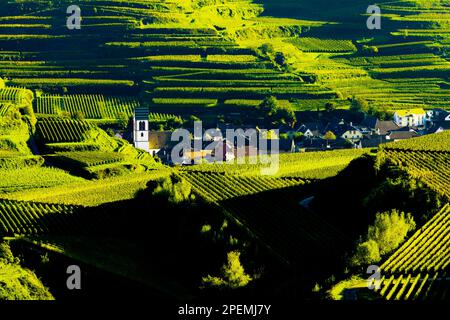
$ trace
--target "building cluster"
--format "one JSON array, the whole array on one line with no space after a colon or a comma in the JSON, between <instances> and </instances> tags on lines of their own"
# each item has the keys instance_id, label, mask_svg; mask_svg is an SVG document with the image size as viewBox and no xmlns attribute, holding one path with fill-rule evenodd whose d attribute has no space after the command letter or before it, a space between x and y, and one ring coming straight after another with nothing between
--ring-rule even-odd
<instances>
[{"instance_id":1,"label":"building cluster","mask_svg":"<svg viewBox=\"0 0 450 320\"><path fill-rule=\"evenodd\" d=\"M346 122L342 119L336 119L324 123L320 121L305 123L300 123L292 128L280 127L280 134L286 133L288 137L302 136L296 143L296 149L300 149L308 151L317 150L352 148L365 148L376 147L380 144L394 142L402 140L409 139L428 134L437 133L450 129L450 113L442 109L434 109L426 111L420 108L415 109L403 110L396 111L392 120L382 121L372 116L367 116L359 123Z\"/></svg>"},{"instance_id":2,"label":"building cluster","mask_svg":"<svg viewBox=\"0 0 450 320\"><path fill-rule=\"evenodd\" d=\"M278 128L278 135L269 130L268 135L263 138L258 134L255 141L248 133L256 128L249 126L236 126L229 124L218 124L213 131L203 132L199 142L192 133L190 141L192 149L183 154L183 163L188 164L197 159L219 158L224 161L232 160L238 157L277 152L283 153L352 148L367 148L376 147L381 144L393 142L439 132L450 129L450 113L442 109L425 110L417 107L417 109L399 110L394 114L393 120L382 121L372 116L367 116L359 123L347 122L342 119L329 120L325 123L320 121L301 123L291 126L284 125ZM133 134L135 147L146 150L151 154L158 157L165 163L171 163L171 156L172 150L180 141L172 141L172 131L153 131L149 130L148 108L137 108L134 117L134 130ZM231 129L234 133L232 140L227 135ZM214 154L220 149L220 155ZM259 128L255 129L259 134Z\"/></svg>"}]
</instances>

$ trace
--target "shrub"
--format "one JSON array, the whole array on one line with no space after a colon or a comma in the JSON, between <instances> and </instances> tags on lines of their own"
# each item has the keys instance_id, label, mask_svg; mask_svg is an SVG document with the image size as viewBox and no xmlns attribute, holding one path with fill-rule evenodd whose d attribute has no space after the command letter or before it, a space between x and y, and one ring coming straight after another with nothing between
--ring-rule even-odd
<instances>
[{"instance_id":1,"label":"shrub","mask_svg":"<svg viewBox=\"0 0 450 320\"><path fill-rule=\"evenodd\" d=\"M415 230L415 223L411 215L393 209L390 211L376 214L375 222L373 226L369 226L366 241L362 242L358 244L354 255L351 259L351 264L354 266L368 265L379 262L381 260L381 256L388 254L398 248L398 247L404 240L409 232Z\"/></svg>"},{"instance_id":2,"label":"shrub","mask_svg":"<svg viewBox=\"0 0 450 320\"><path fill-rule=\"evenodd\" d=\"M368 240L357 245L356 252L352 259L351 264L355 266L365 265L370 264L378 263L381 259L379 248L377 243L373 240Z\"/></svg>"},{"instance_id":3,"label":"shrub","mask_svg":"<svg viewBox=\"0 0 450 320\"><path fill-rule=\"evenodd\" d=\"M290 104L286 104L281 105L275 97L271 96L263 100L260 105L256 108L259 116L265 118L268 123L267 124L268 127L272 126L277 127L282 124L291 124L295 123L296 119L295 112Z\"/></svg>"},{"instance_id":4,"label":"shrub","mask_svg":"<svg viewBox=\"0 0 450 320\"><path fill-rule=\"evenodd\" d=\"M336 104L333 102L327 102L325 105L325 109L327 112L331 112L335 110L336 110Z\"/></svg>"},{"instance_id":5,"label":"shrub","mask_svg":"<svg viewBox=\"0 0 450 320\"><path fill-rule=\"evenodd\" d=\"M4 242L2 243L0 243L0 262L9 263L16 263L16 259L15 259L11 250L8 244Z\"/></svg>"},{"instance_id":6,"label":"shrub","mask_svg":"<svg viewBox=\"0 0 450 320\"><path fill-rule=\"evenodd\" d=\"M222 277L216 277L209 275L201 279L203 287L211 287L222 288L235 289L239 288L244 287L251 281L252 281L252 277L245 273L244 267L242 265L240 261L240 257L241 253L237 251L232 251L227 254L227 263L222 268Z\"/></svg>"},{"instance_id":7,"label":"shrub","mask_svg":"<svg viewBox=\"0 0 450 320\"><path fill-rule=\"evenodd\" d=\"M281 67L285 67L287 63L287 59L283 52L277 52L275 56L275 60L276 64L277 64Z\"/></svg>"},{"instance_id":8,"label":"shrub","mask_svg":"<svg viewBox=\"0 0 450 320\"><path fill-rule=\"evenodd\" d=\"M75 120L84 120L85 118L85 117L84 113L80 111L76 111L73 115L72 119L73 118Z\"/></svg>"},{"instance_id":9,"label":"shrub","mask_svg":"<svg viewBox=\"0 0 450 320\"><path fill-rule=\"evenodd\" d=\"M363 99L358 97L353 99L352 102L350 109L353 112L363 112L367 113L369 110L369 105L367 101Z\"/></svg>"},{"instance_id":10,"label":"shrub","mask_svg":"<svg viewBox=\"0 0 450 320\"><path fill-rule=\"evenodd\" d=\"M389 253L396 249L403 241L408 233L409 232L414 230L416 225L411 215L400 212L395 209L391 211L377 214L374 225L369 227L368 234L368 239L375 241L378 245L380 249L380 254L384 255Z\"/></svg>"},{"instance_id":11,"label":"shrub","mask_svg":"<svg viewBox=\"0 0 450 320\"><path fill-rule=\"evenodd\" d=\"M272 44L268 43L264 43L258 48L263 55L270 55L274 53L274 48Z\"/></svg>"},{"instance_id":12,"label":"shrub","mask_svg":"<svg viewBox=\"0 0 450 320\"><path fill-rule=\"evenodd\" d=\"M173 175L170 177L166 177L162 178L155 183L149 188L152 188L152 196L165 200L172 204L179 204L184 202L188 202L195 199L192 193L191 186L188 182L184 181Z\"/></svg>"}]
</instances>

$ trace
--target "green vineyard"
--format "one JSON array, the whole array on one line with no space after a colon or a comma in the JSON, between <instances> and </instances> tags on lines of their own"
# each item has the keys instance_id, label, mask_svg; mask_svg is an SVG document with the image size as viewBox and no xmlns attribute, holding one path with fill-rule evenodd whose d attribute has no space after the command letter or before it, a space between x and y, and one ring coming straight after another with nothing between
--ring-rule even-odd
<instances>
[{"instance_id":1,"label":"green vineyard","mask_svg":"<svg viewBox=\"0 0 450 320\"><path fill-rule=\"evenodd\" d=\"M291 42L297 46L302 50L306 52L349 52L358 51L352 41L346 40L322 39L305 37L300 37L291 41Z\"/></svg>"},{"instance_id":2,"label":"green vineyard","mask_svg":"<svg viewBox=\"0 0 450 320\"><path fill-rule=\"evenodd\" d=\"M69 165L85 167L89 167L113 163L118 162L124 160L124 156L118 153L93 151L89 152L79 152L76 151L72 152L57 153L55 157L65 162Z\"/></svg>"},{"instance_id":3,"label":"green vineyard","mask_svg":"<svg viewBox=\"0 0 450 320\"><path fill-rule=\"evenodd\" d=\"M450 264L450 205L447 205L429 221L418 231L398 250L383 264L382 268L383 272L392 273L410 272L414 273L421 272L440 272L445 270Z\"/></svg>"},{"instance_id":4,"label":"green vineyard","mask_svg":"<svg viewBox=\"0 0 450 320\"><path fill-rule=\"evenodd\" d=\"M402 150L409 151L413 151L417 150L424 151L443 151L450 152L450 131L444 131L444 132L428 135L423 136L418 138L399 141L394 144L387 144L383 147L388 150L394 150L398 151Z\"/></svg>"},{"instance_id":5,"label":"green vineyard","mask_svg":"<svg viewBox=\"0 0 450 320\"><path fill-rule=\"evenodd\" d=\"M77 207L57 204L40 203L4 200L0 200L0 235L4 236L11 235L46 233L50 232L54 233L65 232L77 229L81 229L82 225L77 224L76 221L69 218L76 211Z\"/></svg>"},{"instance_id":6,"label":"green vineyard","mask_svg":"<svg viewBox=\"0 0 450 320\"><path fill-rule=\"evenodd\" d=\"M282 177L296 177L306 179L324 179L335 175L349 164L353 160L369 152L367 149L350 149L346 150L335 150L327 152L315 152L279 154L279 168L275 176ZM246 156L245 163L239 164L236 160L224 163L202 164L191 167L187 167L183 169L187 171L219 173L223 173L228 175L235 174L241 176L246 176L253 177L261 174L261 169L268 166L255 157L250 158Z\"/></svg>"},{"instance_id":7,"label":"green vineyard","mask_svg":"<svg viewBox=\"0 0 450 320\"><path fill-rule=\"evenodd\" d=\"M131 117L135 108L140 105L136 98L124 96L108 96L100 95L78 94L61 96L53 95L44 95L35 99L35 111L37 114L50 115L59 115L64 112L65 112L72 116L80 113L87 119L116 119L120 117Z\"/></svg>"},{"instance_id":8,"label":"green vineyard","mask_svg":"<svg viewBox=\"0 0 450 320\"><path fill-rule=\"evenodd\" d=\"M450 259L450 206L448 203L444 208L411 237L392 255L385 261L381 267L381 271L383 275L379 292L381 296L388 300L416 300L420 299L425 300L438 300L449 299L450 277L449 273Z\"/></svg>"},{"instance_id":9,"label":"green vineyard","mask_svg":"<svg viewBox=\"0 0 450 320\"><path fill-rule=\"evenodd\" d=\"M229 217L239 225L245 226L249 233L260 241L283 260L293 262L299 262L307 258L316 261L310 265L312 267L327 256L339 254L339 249L345 240L341 234L321 218L299 206L298 191L305 182L297 178L241 177L217 173L184 172L180 175L191 184L195 192L202 198L221 207ZM281 202L284 206L278 206Z\"/></svg>"},{"instance_id":10,"label":"green vineyard","mask_svg":"<svg viewBox=\"0 0 450 320\"><path fill-rule=\"evenodd\" d=\"M167 121L168 119L172 119L174 118L180 120L182 120L181 117L174 114L170 114L154 113L150 113L149 116L150 121L154 121L156 122L163 121Z\"/></svg>"},{"instance_id":11,"label":"green vineyard","mask_svg":"<svg viewBox=\"0 0 450 320\"><path fill-rule=\"evenodd\" d=\"M75 120L69 119L63 119L43 118L38 121L37 126L37 133L42 140L46 143L74 142L79 142L83 141L86 137L86 133L92 128L90 124L84 121Z\"/></svg>"},{"instance_id":12,"label":"green vineyard","mask_svg":"<svg viewBox=\"0 0 450 320\"><path fill-rule=\"evenodd\" d=\"M0 197L4 194L19 191L34 189L44 189L52 186L69 184L70 183L82 181L83 179L73 176L62 170L50 167L31 166L33 167L23 167L19 169L8 168L7 170L0 170L0 174L2 178L0 181ZM1 158L1 151L0 156Z\"/></svg>"},{"instance_id":13,"label":"green vineyard","mask_svg":"<svg viewBox=\"0 0 450 320\"><path fill-rule=\"evenodd\" d=\"M11 106L10 104L6 104L0 103L0 117L4 116L9 110Z\"/></svg>"},{"instance_id":14,"label":"green vineyard","mask_svg":"<svg viewBox=\"0 0 450 320\"><path fill-rule=\"evenodd\" d=\"M444 151L413 151L389 149L383 151L385 157L395 164L401 169L404 170L411 176L418 179L423 182L432 189L441 195L450 198L450 187L449 183L450 179L450 172L449 168L450 158L450 152Z\"/></svg>"},{"instance_id":15,"label":"green vineyard","mask_svg":"<svg viewBox=\"0 0 450 320\"><path fill-rule=\"evenodd\" d=\"M2 198L12 200L20 201L45 202L88 207L87 206L95 207L106 203L132 199L135 197L137 191L145 188L148 181L152 180L156 180L169 174L167 170L161 169L147 172L131 173L126 175L108 178L100 180L88 181L81 179L65 182L67 183L42 188L38 188L26 190L21 190L2 195Z\"/></svg>"},{"instance_id":16,"label":"green vineyard","mask_svg":"<svg viewBox=\"0 0 450 320\"><path fill-rule=\"evenodd\" d=\"M0 88L0 103L3 102L25 103L31 103L34 97L34 95L32 91L22 88L10 87L6 87L8 88Z\"/></svg>"},{"instance_id":17,"label":"green vineyard","mask_svg":"<svg viewBox=\"0 0 450 320\"><path fill-rule=\"evenodd\" d=\"M201 190L203 196L213 202L226 200L241 196L263 192L269 190L280 189L304 184L303 180L292 178L281 178L259 177L247 177L241 178L236 176L217 173L188 172L181 175L186 178Z\"/></svg>"}]
</instances>

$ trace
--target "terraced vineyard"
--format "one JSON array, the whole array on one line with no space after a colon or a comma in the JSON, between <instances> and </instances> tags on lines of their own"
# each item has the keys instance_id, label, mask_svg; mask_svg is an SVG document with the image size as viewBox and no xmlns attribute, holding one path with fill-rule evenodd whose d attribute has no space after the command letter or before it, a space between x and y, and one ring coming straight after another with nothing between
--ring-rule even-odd
<instances>
[{"instance_id":1,"label":"terraced vineyard","mask_svg":"<svg viewBox=\"0 0 450 320\"><path fill-rule=\"evenodd\" d=\"M117 162L124 160L125 157L117 153L109 152L100 152L96 151L88 152L77 152L73 152L57 153L56 156L64 161L69 163L70 165L86 167L96 166L100 165L109 164Z\"/></svg>"},{"instance_id":2,"label":"terraced vineyard","mask_svg":"<svg viewBox=\"0 0 450 320\"><path fill-rule=\"evenodd\" d=\"M91 125L84 121L80 121L69 119L63 119L43 118L38 122L37 127L37 133L44 142L49 143L72 142L80 142L84 140L87 132L91 129Z\"/></svg>"},{"instance_id":3,"label":"terraced vineyard","mask_svg":"<svg viewBox=\"0 0 450 320\"><path fill-rule=\"evenodd\" d=\"M0 104L0 117L4 116L8 111L10 107L10 105L8 104Z\"/></svg>"},{"instance_id":4,"label":"terraced vineyard","mask_svg":"<svg viewBox=\"0 0 450 320\"><path fill-rule=\"evenodd\" d=\"M246 195L258 193L270 190L285 188L303 184L305 183L299 179L282 179L263 177L240 178L235 176L228 176L224 174L212 173L188 172L190 173L183 173L182 176L187 178L191 182L202 190L202 196L212 201L220 201Z\"/></svg>"},{"instance_id":5,"label":"terraced vineyard","mask_svg":"<svg viewBox=\"0 0 450 320\"><path fill-rule=\"evenodd\" d=\"M312 259L310 267L314 266L327 256L334 256L340 252L344 238L341 234L319 217L311 212L304 211L298 203L298 189L305 183L299 179L287 178L241 177L217 173L184 172L180 175L191 184L198 195L208 201L221 207L231 219L248 230L251 235L256 238L280 257L286 261L297 263L306 259ZM278 203L284 203L280 207Z\"/></svg>"},{"instance_id":6,"label":"terraced vineyard","mask_svg":"<svg viewBox=\"0 0 450 320\"><path fill-rule=\"evenodd\" d=\"M24 1L23 5L28 11L41 13L22 15L22 9L10 2L5 8L15 16L4 14L0 24L0 43L3 47L0 69L16 85L53 91L65 86L70 93L116 94L137 95L141 83L144 94L142 103L148 104L156 113L211 113L210 106L217 106L216 112L243 112L241 108L270 95L290 100L301 109L307 109L324 99L336 99L344 101L346 97L357 96L365 98L375 107L394 109L418 107L436 107L449 108L450 89L446 76L450 70L446 55L449 42L443 18L448 16L447 8L438 2L428 5L418 1L403 1L382 4L384 24L379 37L368 36L364 21L357 25L354 15L364 12L364 3L358 4L358 10L347 11L342 9L335 18L352 16L339 26L320 22L258 17L262 9L248 1L227 1L227 6L236 7L237 13L231 17L216 11L213 4L202 4L202 11L193 3L178 5L174 3L142 2L134 4L132 10L122 1L114 0L106 3L102 1L81 1L85 28L77 34L71 34L62 28L63 18L57 19L58 9L45 7L45 3ZM259 40L258 33L283 42L288 58L292 58L294 72L281 71L270 61L262 57L254 45L265 43ZM87 118L112 118L118 116L115 109L105 114L98 110L87 110L90 103L101 104L101 99L96 102L75 103L69 110L82 111ZM59 109L50 101L44 101L37 109L38 113L54 114ZM42 53L31 50L38 40L51 49ZM187 103L193 99L203 99L217 101L212 103ZM302 1L290 5L302 8L312 6ZM187 100L178 104L168 103L170 99ZM223 33L227 26L233 26L232 31ZM196 18L196 24L191 24L192 14ZM274 5L270 0L267 6L271 9ZM241 101L238 105L226 101ZM319 81L311 81L314 74ZM358 53L344 56L340 53ZM89 47L88 51L78 48Z\"/></svg>"},{"instance_id":7,"label":"terraced vineyard","mask_svg":"<svg viewBox=\"0 0 450 320\"><path fill-rule=\"evenodd\" d=\"M352 149L348 150L337 150L326 152L311 152L303 153L279 154L279 167L275 175L278 177L297 177L305 179L324 179L335 175L349 164L353 160L369 152L369 150L363 149ZM229 175L233 175L254 177L261 174L261 169L269 166L269 164L263 164L262 159L258 160L257 157L247 157L244 159L245 163L238 163L237 160L224 163L203 164L190 167L183 168L183 170L196 172L213 173L221 173Z\"/></svg>"},{"instance_id":8,"label":"terraced vineyard","mask_svg":"<svg viewBox=\"0 0 450 320\"><path fill-rule=\"evenodd\" d=\"M428 135L417 138L396 142L393 144L386 144L383 148L387 150L392 150L399 151L403 150L408 151L437 151L450 152L450 131L444 131L444 132Z\"/></svg>"},{"instance_id":9,"label":"terraced vineyard","mask_svg":"<svg viewBox=\"0 0 450 320\"><path fill-rule=\"evenodd\" d=\"M386 300L426 300L430 299L437 300L448 300L449 296L450 278L448 273L450 264L450 206L448 203L444 208L410 238L392 255L385 261L381 267L381 271L383 275L379 292Z\"/></svg>"},{"instance_id":10,"label":"terraced vineyard","mask_svg":"<svg viewBox=\"0 0 450 320\"><path fill-rule=\"evenodd\" d=\"M155 122L161 121L165 121L172 118L177 118L175 119L181 120L181 117L178 116L173 114L152 113L151 113L150 112L149 117L151 121L157 121Z\"/></svg>"},{"instance_id":11,"label":"terraced vineyard","mask_svg":"<svg viewBox=\"0 0 450 320\"><path fill-rule=\"evenodd\" d=\"M75 212L78 208L73 206L57 205L45 203L25 202L18 201L0 200L0 235L7 236L40 233L46 233L50 232L55 233L69 232L74 230L83 228L81 224L77 224L75 219L69 219Z\"/></svg>"},{"instance_id":12,"label":"terraced vineyard","mask_svg":"<svg viewBox=\"0 0 450 320\"><path fill-rule=\"evenodd\" d=\"M62 185L57 185L43 189L41 188L27 190L23 190L2 195L2 198L12 200L21 201L44 202L71 205L94 207L106 203L124 200L133 199L137 191L145 188L148 181L169 175L167 170L161 169L148 172L132 173L122 176L93 181L76 181Z\"/></svg>"},{"instance_id":13,"label":"terraced vineyard","mask_svg":"<svg viewBox=\"0 0 450 320\"><path fill-rule=\"evenodd\" d=\"M444 196L450 198L450 173L447 166L450 162L450 148L449 132L444 132L395 143L390 143L385 145L381 148L380 155L382 158L387 159L412 176L422 181L432 189Z\"/></svg>"},{"instance_id":14,"label":"terraced vineyard","mask_svg":"<svg viewBox=\"0 0 450 320\"><path fill-rule=\"evenodd\" d=\"M448 152L411 151L397 151L389 150L385 152L387 158L404 170L413 177L422 181L432 189L444 196L450 197L450 186L448 182L450 178L450 173L448 169L448 165L450 160L450 153Z\"/></svg>"},{"instance_id":15,"label":"terraced vineyard","mask_svg":"<svg viewBox=\"0 0 450 320\"><path fill-rule=\"evenodd\" d=\"M74 94L76 95L66 95L62 96L54 95L44 95L35 99L35 111L37 114L48 115L61 115L61 113L65 112L72 116L80 113L87 119L117 119L122 115L126 117L132 117L134 110L139 105L139 101L135 97L120 96L116 97L112 96L96 95L83 94L81 95Z\"/></svg>"},{"instance_id":16,"label":"terraced vineyard","mask_svg":"<svg viewBox=\"0 0 450 320\"><path fill-rule=\"evenodd\" d=\"M304 37L301 37L290 41L295 45L299 47L302 51L307 52L350 52L357 51L356 46L351 42L353 41L345 40L324 39Z\"/></svg>"},{"instance_id":17,"label":"terraced vineyard","mask_svg":"<svg viewBox=\"0 0 450 320\"><path fill-rule=\"evenodd\" d=\"M246 257L242 261L255 284L246 292L267 294L271 290L278 296L289 296L298 289L309 298L314 285L314 299L345 270L346 254L355 242L353 232L365 226L368 212L365 200L376 202L384 194L378 188L374 200L364 193L366 188L376 188L375 170L371 170L360 185L341 179L326 179L337 175L355 159L364 157L355 172L365 172L362 164L372 164L369 150L345 150L315 153L281 154L279 171L273 176L262 175L263 164L252 164L248 157L243 164L206 164L177 168L165 167L144 151L136 149L127 142L130 132L122 129L137 107L148 107L153 128L166 129L166 122L190 123L192 114L213 123L222 121L256 125L266 118L250 119L258 105L269 96L275 96L282 106L292 106L297 111L322 111L330 101L336 106L336 113L357 117L356 113L343 112L357 97L366 100L371 111L382 111L381 116L388 116L392 110L407 108L441 108L450 110L450 42L448 1L436 0L381 1L382 30L368 30L365 13L369 0L314 1L298 0L261 0L269 9L278 6L285 15L306 20L262 16L263 7L250 0L79 0L76 4L82 8L82 29L70 31L66 26L68 0L3 0L0 7L0 121L12 115L13 125L1 123L0 156L0 237L47 234L76 235L109 227L108 217L95 212L143 206L147 182L178 175L190 184L197 200L192 209L213 207L248 235L227 243L257 259ZM383 278L379 294L386 300L448 299L450 284L450 205L449 203L382 264ZM389 168L404 171L441 195L441 199L450 199L450 137L448 132L381 146L377 159L387 161ZM134 229L139 221L157 220L155 215L138 218L115 216L122 237L128 231L134 240L141 232L161 229L161 244L173 239L189 248L191 229L202 214L183 222L181 216L165 214L184 230L178 235L176 228L163 229L162 224ZM173 251L155 241L163 253L161 268L171 273L169 288L192 270L174 271L167 265ZM327 188L349 184L355 192ZM328 221L345 230L344 224L356 229L343 234ZM176 203L164 208L161 200L161 213L177 207ZM309 117L309 113L296 113L300 122ZM186 277L181 285L194 286ZM197 283L191 292L200 293ZM347 212L335 212L333 205ZM348 177L360 178L348 171Z\"/></svg>"},{"instance_id":18,"label":"terraced vineyard","mask_svg":"<svg viewBox=\"0 0 450 320\"><path fill-rule=\"evenodd\" d=\"M316 20L332 17L340 25L330 24L312 30L311 34L307 34L294 40L287 40L284 51L292 57L296 71L315 74L323 85L339 92L344 97L358 96L367 100L373 107L386 108L393 110L415 107L428 108L449 108L450 89L447 75L449 70L448 53L449 45L448 18L449 14L447 5L441 1L433 1L407 0L394 2L384 1L377 3L381 7L382 19L382 29L374 32L367 29L365 13L369 5L374 5L369 1L354 1L348 0L333 4L325 1L315 2L286 0L282 1L269 0L257 2L264 4L268 9L267 14L275 14L279 16L307 16ZM332 51L334 46L327 46L326 42L320 43L325 39L338 39L342 41L350 41L357 47L357 54L343 54ZM322 10L317 10L315 6L320 6ZM337 43L334 48L340 48Z\"/></svg>"},{"instance_id":19,"label":"terraced vineyard","mask_svg":"<svg viewBox=\"0 0 450 320\"><path fill-rule=\"evenodd\" d=\"M58 185L62 185L70 183L83 181L83 179L69 175L67 172L56 168L40 167L35 166L35 167L11 169L5 170L0 170L0 174L2 178L0 182L0 196L5 193L9 193L19 191L33 189L42 189Z\"/></svg>"},{"instance_id":20,"label":"terraced vineyard","mask_svg":"<svg viewBox=\"0 0 450 320\"><path fill-rule=\"evenodd\" d=\"M0 60L0 73L11 79L9 84L43 90L44 94L36 99L35 110L38 114L53 114L82 112L87 119L115 119L123 112L129 116L138 101L111 101L110 95L122 94L135 97L143 88L142 103L149 105L154 113L179 114L201 114L212 110L205 109L212 104L195 103L198 109L186 108L193 99L206 99L217 101L212 105L219 106L217 112L240 112L235 108L230 108L227 100L242 101L237 107L248 106L247 100L261 100L270 94L282 99L313 99L335 98L335 92L319 85L313 85L308 77L279 70L272 62L261 56L256 49L241 46L219 26L245 22L246 29L259 28L261 23L253 19L263 10L249 1L228 1L227 6L236 7L236 14L228 16L225 11L217 10L214 3L203 3L200 11L197 2L179 4L168 2L134 2L132 9L122 1L81 1L78 5L83 7L83 27L80 32L72 33L64 29L64 16L58 17L59 9L43 2L34 2L26 0L21 7L11 2L3 10L14 15L3 14L0 23L0 44L5 54ZM263 22L280 34L286 24L286 34L292 30L301 30L303 23L310 28L316 25L312 22L263 18ZM69 93L62 96L45 94L49 91L58 92L62 86ZM37 43L49 49L41 52L32 50ZM170 99L178 99L178 103L170 103ZM192 24L193 14L197 23Z\"/></svg>"},{"instance_id":21,"label":"terraced vineyard","mask_svg":"<svg viewBox=\"0 0 450 320\"><path fill-rule=\"evenodd\" d=\"M34 94L29 90L22 88L11 87L7 87L5 88L0 88L0 103L3 102L25 103L29 103L33 100Z\"/></svg>"}]
</instances>

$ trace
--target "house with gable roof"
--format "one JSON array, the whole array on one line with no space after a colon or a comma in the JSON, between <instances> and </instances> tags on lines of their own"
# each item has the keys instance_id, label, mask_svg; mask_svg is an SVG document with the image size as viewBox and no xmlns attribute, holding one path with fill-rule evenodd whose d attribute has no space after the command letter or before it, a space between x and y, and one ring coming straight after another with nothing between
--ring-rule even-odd
<instances>
[{"instance_id":1,"label":"house with gable roof","mask_svg":"<svg viewBox=\"0 0 450 320\"><path fill-rule=\"evenodd\" d=\"M427 119L427 114L423 108L415 108L417 109L413 109L397 110L394 114L394 122L400 127L419 127L424 126Z\"/></svg>"}]
</instances>

